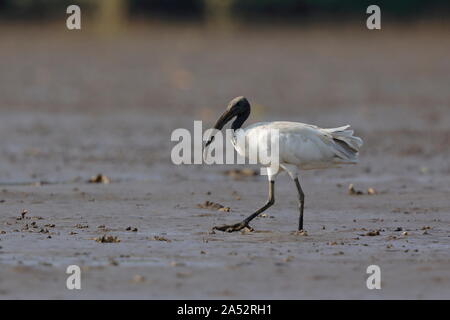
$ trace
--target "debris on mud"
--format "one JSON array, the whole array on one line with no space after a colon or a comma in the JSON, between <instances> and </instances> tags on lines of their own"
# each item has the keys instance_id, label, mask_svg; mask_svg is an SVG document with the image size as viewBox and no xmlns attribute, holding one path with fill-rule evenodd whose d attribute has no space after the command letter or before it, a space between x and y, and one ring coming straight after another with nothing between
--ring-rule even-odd
<instances>
[{"instance_id":1,"label":"debris on mud","mask_svg":"<svg viewBox=\"0 0 450 320\"><path fill-rule=\"evenodd\" d=\"M127 231L137 232L138 230L138 228L129 226L129 227L126 228L126 232Z\"/></svg>"},{"instance_id":2,"label":"debris on mud","mask_svg":"<svg viewBox=\"0 0 450 320\"><path fill-rule=\"evenodd\" d=\"M211 209L220 211L225 212L230 212L230 208L228 207L226 207L218 203L215 203L210 201L206 201L202 204L197 204L198 209L199 208L206 209Z\"/></svg>"},{"instance_id":3,"label":"debris on mud","mask_svg":"<svg viewBox=\"0 0 450 320\"><path fill-rule=\"evenodd\" d=\"M97 242L102 243L116 243L120 242L120 239L118 237L114 236L103 235L103 236L95 238L93 239Z\"/></svg>"},{"instance_id":4,"label":"debris on mud","mask_svg":"<svg viewBox=\"0 0 450 320\"><path fill-rule=\"evenodd\" d=\"M91 177L88 181L90 183L105 184L109 184L111 182L109 178L106 176L102 174L98 174L96 175Z\"/></svg>"},{"instance_id":5,"label":"debris on mud","mask_svg":"<svg viewBox=\"0 0 450 320\"><path fill-rule=\"evenodd\" d=\"M366 233L364 234L361 234L361 236L379 236L380 234L380 230L371 230Z\"/></svg>"},{"instance_id":6,"label":"debris on mud","mask_svg":"<svg viewBox=\"0 0 450 320\"><path fill-rule=\"evenodd\" d=\"M113 258L109 258L109 265L114 266L118 266L119 264L119 262Z\"/></svg>"},{"instance_id":7,"label":"debris on mud","mask_svg":"<svg viewBox=\"0 0 450 320\"><path fill-rule=\"evenodd\" d=\"M26 217L26 215L28 212L28 210L24 209L23 209L20 214L20 216L15 219L17 220L20 221L18 220L32 219L32 217Z\"/></svg>"},{"instance_id":8,"label":"debris on mud","mask_svg":"<svg viewBox=\"0 0 450 320\"><path fill-rule=\"evenodd\" d=\"M364 192L360 190L356 190L353 184L350 184L348 188L348 194L351 195L362 195L366 194ZM374 188L370 187L367 190L367 195L375 195L378 193Z\"/></svg>"},{"instance_id":9,"label":"debris on mud","mask_svg":"<svg viewBox=\"0 0 450 320\"><path fill-rule=\"evenodd\" d=\"M355 189L353 184L350 184L348 188L348 191L349 195L363 195L363 192L359 190L357 190Z\"/></svg>"},{"instance_id":10,"label":"debris on mud","mask_svg":"<svg viewBox=\"0 0 450 320\"><path fill-rule=\"evenodd\" d=\"M24 219L26 214L28 213L28 210L23 210L21 213L21 218Z\"/></svg>"},{"instance_id":11,"label":"debris on mud","mask_svg":"<svg viewBox=\"0 0 450 320\"><path fill-rule=\"evenodd\" d=\"M136 274L132 277L131 282L134 283L142 283L146 281L144 280L146 280L144 276L137 274Z\"/></svg>"},{"instance_id":12,"label":"debris on mud","mask_svg":"<svg viewBox=\"0 0 450 320\"><path fill-rule=\"evenodd\" d=\"M155 236L151 239L157 241L171 242L171 240L166 238L162 236Z\"/></svg>"},{"instance_id":13,"label":"debris on mud","mask_svg":"<svg viewBox=\"0 0 450 320\"><path fill-rule=\"evenodd\" d=\"M246 168L242 169L232 169L224 171L224 174L233 178L234 179L238 180L247 177L252 176L256 176L260 173L257 170Z\"/></svg>"},{"instance_id":14,"label":"debris on mud","mask_svg":"<svg viewBox=\"0 0 450 320\"><path fill-rule=\"evenodd\" d=\"M74 228L83 229L89 228L89 226L88 225L78 224L74 226L76 227Z\"/></svg>"}]
</instances>

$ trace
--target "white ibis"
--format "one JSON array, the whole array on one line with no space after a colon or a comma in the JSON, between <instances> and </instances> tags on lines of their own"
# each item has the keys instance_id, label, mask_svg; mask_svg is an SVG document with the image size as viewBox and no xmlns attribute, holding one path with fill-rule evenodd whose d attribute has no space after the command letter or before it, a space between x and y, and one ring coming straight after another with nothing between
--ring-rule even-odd
<instances>
[{"instance_id":1,"label":"white ibis","mask_svg":"<svg viewBox=\"0 0 450 320\"><path fill-rule=\"evenodd\" d=\"M237 97L230 102L226 110L217 121L214 128L220 130L231 120L235 118L230 128L233 130L232 143L237 152L248 159L249 154L242 142L248 145L258 145L262 148L267 148L267 144L263 143L259 137L274 129L278 130L279 136L279 170L274 171L267 167L267 173L269 181L269 196L266 204L241 222L230 225L217 226L212 229L229 232L238 231L249 226L249 222L274 204L274 188L275 178L280 171L286 171L294 181L298 192L299 208L300 212L298 230L303 231L303 216L305 197L298 178L299 170L319 169L337 167L342 164L354 164L358 162L358 152L363 143L362 139L353 135L353 130L348 130L349 125L336 128L323 129L313 125L296 122L278 121L257 123L243 129L241 127L250 114L250 104L245 97ZM214 135L205 143L205 148L213 141Z\"/></svg>"}]
</instances>

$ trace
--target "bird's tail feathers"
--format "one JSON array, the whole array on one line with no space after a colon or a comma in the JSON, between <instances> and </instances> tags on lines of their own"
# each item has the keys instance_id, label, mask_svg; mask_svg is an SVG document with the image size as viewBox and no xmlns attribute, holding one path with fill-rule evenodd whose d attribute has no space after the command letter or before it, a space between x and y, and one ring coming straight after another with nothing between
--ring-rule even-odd
<instances>
[{"instance_id":1,"label":"bird's tail feathers","mask_svg":"<svg viewBox=\"0 0 450 320\"><path fill-rule=\"evenodd\" d=\"M359 137L353 136L354 130L346 130L351 126L347 125L340 127L336 128L324 129L327 133L331 134L334 141L338 147L339 151L345 155L346 160L357 161L357 156L360 148L363 144L363 140Z\"/></svg>"}]
</instances>

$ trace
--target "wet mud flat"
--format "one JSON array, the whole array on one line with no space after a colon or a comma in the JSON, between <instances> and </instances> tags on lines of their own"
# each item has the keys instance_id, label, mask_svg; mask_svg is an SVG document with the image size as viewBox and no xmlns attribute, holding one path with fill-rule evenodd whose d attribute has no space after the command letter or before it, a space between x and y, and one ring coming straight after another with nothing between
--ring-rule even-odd
<instances>
[{"instance_id":1,"label":"wet mud flat","mask_svg":"<svg viewBox=\"0 0 450 320\"><path fill-rule=\"evenodd\" d=\"M306 195L305 225L308 235L297 235L298 212L295 187L286 175L279 175L275 186L276 204L251 224L255 232L234 233L210 232L214 225L237 222L261 206L266 199L267 182L265 177L255 175L239 166L233 169L228 166L174 166L167 158L173 144L167 143L169 135L158 132L158 122L168 128L180 126L179 119L161 116L157 119L140 115L91 115L8 113L3 118L2 133L10 137L2 155L2 182L0 189L0 298L347 298L448 298L450 294L450 210L445 162L416 155L405 158L393 152L389 155L377 155L377 147L385 150L392 141L386 138L390 131L361 130L361 135L375 147L363 150L360 165L339 169L305 172L301 179ZM82 290L66 289L66 268L74 263L82 269ZM368 290L366 268L374 264L381 267L382 290ZM403 140L401 129L392 139ZM414 143L423 144L418 134ZM29 132L30 127L42 129Z\"/></svg>"},{"instance_id":2,"label":"wet mud flat","mask_svg":"<svg viewBox=\"0 0 450 320\"><path fill-rule=\"evenodd\" d=\"M298 215L294 191L286 177L279 180L277 204L252 224L255 232L233 233L210 232L212 225L238 221L263 202L264 194L260 187L265 181L214 182L194 181L168 184L149 182L127 182L105 185L79 185L11 187L2 193L0 239L0 295L4 298L264 298L448 298L450 285L449 220L446 192L407 193L349 196L346 189L312 179L305 179L310 193L305 219L308 235L295 234ZM82 269L82 290L66 290L66 268L74 263ZM366 286L366 268L374 264L380 266L382 274L382 290L368 290ZM231 204L230 212L196 208L205 198ZM23 217L19 208L29 208ZM196 192L186 192L193 184ZM114 241L100 241L110 236ZM241 200L233 200L238 194Z\"/></svg>"}]
</instances>

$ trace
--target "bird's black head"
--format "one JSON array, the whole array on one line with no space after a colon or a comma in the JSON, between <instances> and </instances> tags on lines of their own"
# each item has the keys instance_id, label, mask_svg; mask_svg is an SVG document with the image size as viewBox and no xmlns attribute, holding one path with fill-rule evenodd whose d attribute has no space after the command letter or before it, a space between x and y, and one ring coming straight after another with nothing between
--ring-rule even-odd
<instances>
[{"instance_id":1,"label":"bird's black head","mask_svg":"<svg viewBox=\"0 0 450 320\"><path fill-rule=\"evenodd\" d=\"M214 124L214 129L220 130L231 120L235 117L237 117L232 124L232 129L235 130L239 129L248 117L250 114L250 104L246 98L242 96L240 96L231 100L228 105L225 111L217 121L215 125ZM212 136L208 141L205 146L207 147L213 140L215 136Z\"/></svg>"}]
</instances>

